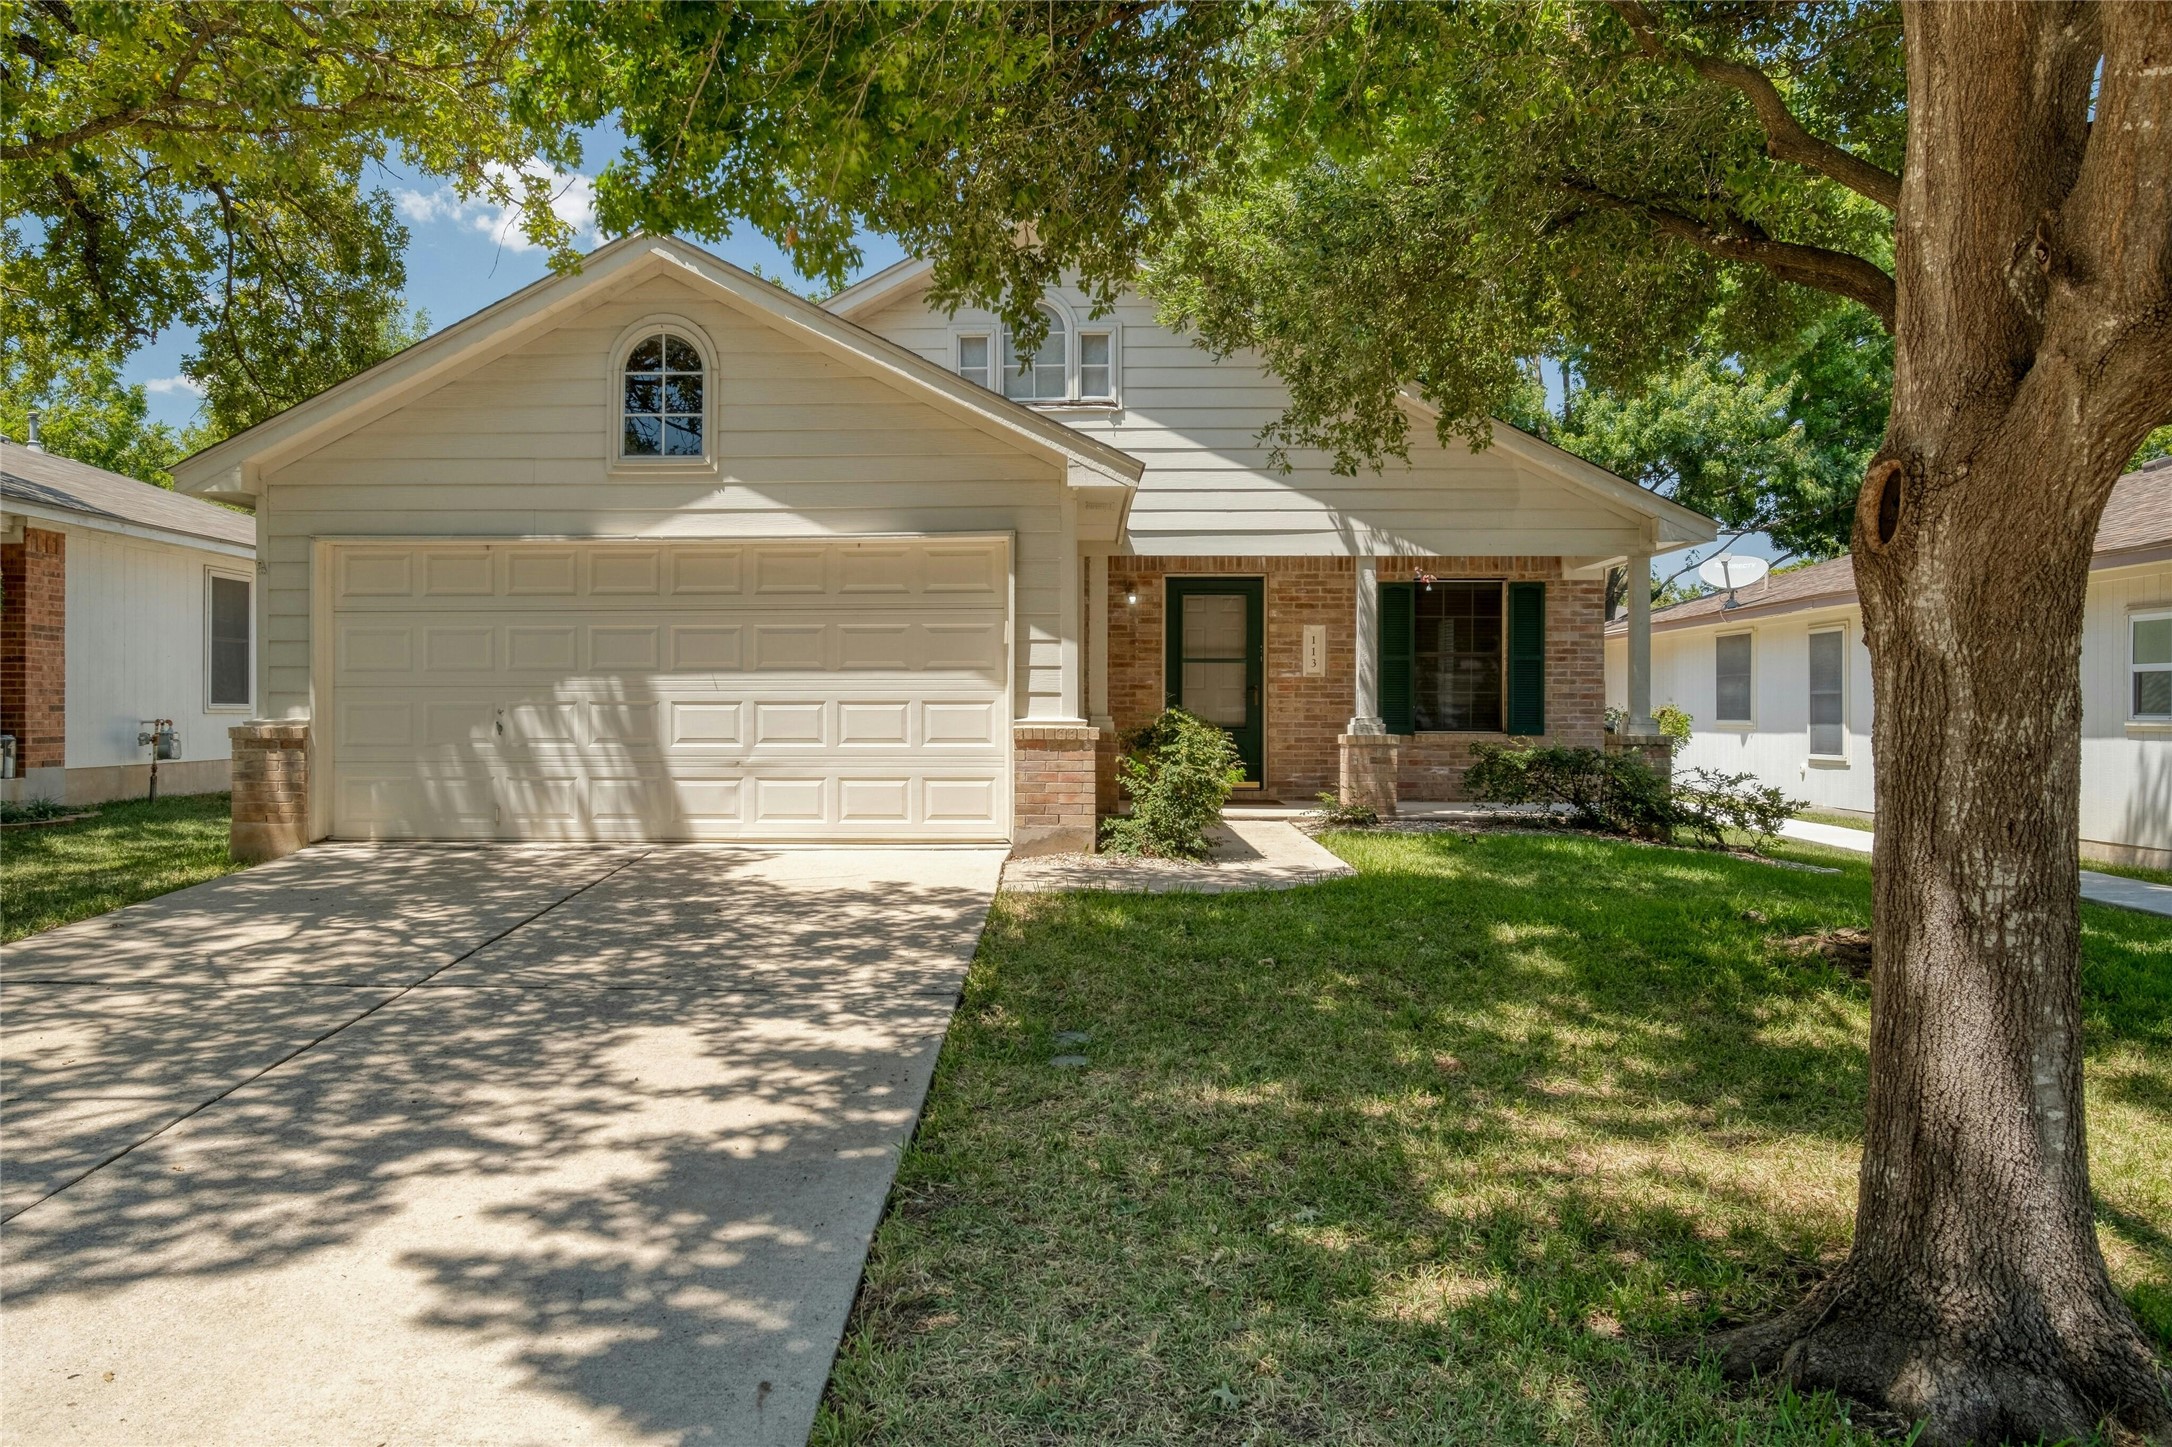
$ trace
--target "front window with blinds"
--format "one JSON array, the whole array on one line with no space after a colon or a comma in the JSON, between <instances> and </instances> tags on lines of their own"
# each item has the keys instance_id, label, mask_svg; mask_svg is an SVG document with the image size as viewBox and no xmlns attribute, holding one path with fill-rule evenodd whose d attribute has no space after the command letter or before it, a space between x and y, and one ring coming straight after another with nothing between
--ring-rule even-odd
<instances>
[{"instance_id":1,"label":"front window with blinds","mask_svg":"<svg viewBox=\"0 0 2172 1447\"><path fill-rule=\"evenodd\" d=\"M1839 628L1810 633L1809 638L1809 753L1815 757L1838 758L1845 754L1845 696L1846 632Z\"/></svg>"},{"instance_id":2,"label":"front window with blinds","mask_svg":"<svg viewBox=\"0 0 2172 1447\"><path fill-rule=\"evenodd\" d=\"M1747 632L1717 637L1716 642L1715 685L1715 720L1722 723L1748 724L1753 722L1753 636Z\"/></svg>"},{"instance_id":3,"label":"front window with blinds","mask_svg":"<svg viewBox=\"0 0 2172 1447\"><path fill-rule=\"evenodd\" d=\"M2172 612L2137 615L2130 619L2130 639L2131 717L2139 722L2172 722Z\"/></svg>"},{"instance_id":4,"label":"front window with blinds","mask_svg":"<svg viewBox=\"0 0 2172 1447\"><path fill-rule=\"evenodd\" d=\"M210 576L207 615L207 689L210 708L249 708L251 701L251 675L252 585L247 579L218 575Z\"/></svg>"},{"instance_id":5,"label":"front window with blinds","mask_svg":"<svg viewBox=\"0 0 2172 1447\"><path fill-rule=\"evenodd\" d=\"M1414 600L1415 627L1413 685L1415 725L1419 731L1500 731L1503 727L1503 585L1498 582L1437 582L1419 585Z\"/></svg>"}]
</instances>

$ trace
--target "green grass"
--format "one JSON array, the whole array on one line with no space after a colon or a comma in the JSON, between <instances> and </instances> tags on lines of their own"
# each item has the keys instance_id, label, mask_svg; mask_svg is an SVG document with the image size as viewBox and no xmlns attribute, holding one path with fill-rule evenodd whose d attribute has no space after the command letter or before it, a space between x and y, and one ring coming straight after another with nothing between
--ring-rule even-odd
<instances>
[{"instance_id":1,"label":"green grass","mask_svg":"<svg viewBox=\"0 0 2172 1447\"><path fill-rule=\"evenodd\" d=\"M228 854L229 795L171 796L154 804L136 800L98 805L95 817L72 823L9 830L0 835L0 942L10 941L219 876L241 867Z\"/></svg>"},{"instance_id":2,"label":"green grass","mask_svg":"<svg viewBox=\"0 0 2172 1447\"><path fill-rule=\"evenodd\" d=\"M1813 809L1805 809L1793 816L1804 821L1870 832L1873 827L1873 820L1848 813Z\"/></svg>"},{"instance_id":3,"label":"green grass","mask_svg":"<svg viewBox=\"0 0 2172 1447\"><path fill-rule=\"evenodd\" d=\"M1868 859L1790 843L1775 853L1840 869L1826 875L1740 858L1553 835L1329 835L1360 877L1284 893L1227 896L1007 895L999 897L872 1254L814 1440L841 1443L1868 1443L1838 1402L1731 1385L1660 1350L1715 1324L1774 1311L1846 1249L1864 1100L1868 987L1780 948L1787 936L1868 922ZM2157 1333L2172 1341L2172 1165L2161 1145L2172 1114L2172 921L2085 905L2091 1141L2106 1252L2117 1280ZM1050 1065L1071 1051L1089 1057L1083 1071Z\"/></svg>"}]
</instances>

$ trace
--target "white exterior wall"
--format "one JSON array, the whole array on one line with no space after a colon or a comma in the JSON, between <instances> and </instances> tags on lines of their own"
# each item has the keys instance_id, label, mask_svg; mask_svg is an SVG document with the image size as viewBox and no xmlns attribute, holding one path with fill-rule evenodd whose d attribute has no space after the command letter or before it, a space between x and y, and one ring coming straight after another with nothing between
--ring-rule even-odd
<instances>
[{"instance_id":1,"label":"white exterior wall","mask_svg":"<svg viewBox=\"0 0 2172 1447\"><path fill-rule=\"evenodd\" d=\"M1115 328L1118 406L1049 408L1065 424L1141 458L1146 468L1127 526L1134 555L1363 556L1382 554L1615 556L1647 548L1647 520L1511 456L1498 445L1481 452L1437 443L1429 420L1412 418L1409 464L1391 459L1381 472L1338 477L1324 452L1292 452L1287 475L1274 468L1259 433L1282 414L1288 393L1255 356L1244 352L1220 360L1157 321L1147 298L1126 292L1109 318L1093 319L1084 293L1059 287L1049 295L1068 309L1068 327ZM915 288L852 320L950 370L957 366L957 337L993 328L993 314L970 307L945 317Z\"/></svg>"},{"instance_id":2,"label":"white exterior wall","mask_svg":"<svg viewBox=\"0 0 2172 1447\"><path fill-rule=\"evenodd\" d=\"M311 540L362 537L762 538L918 533L1015 536L1015 696L1020 717L1064 718L1060 636L1063 564L1075 547L1065 531L1063 468L857 371L741 309L669 277L650 277L513 346L503 355L265 475L258 509L265 577L259 690L265 716L303 718L311 715ZM618 341L631 325L659 315L683 319L711 345L715 469L669 473L614 469Z\"/></svg>"},{"instance_id":3,"label":"white exterior wall","mask_svg":"<svg viewBox=\"0 0 2172 1447\"><path fill-rule=\"evenodd\" d=\"M2093 572L2085 606L2081 667L2083 699L2081 837L2153 850L2172 851L2172 726L2131 722L2130 646L2129 613L2140 609L2172 607L2172 561Z\"/></svg>"},{"instance_id":4,"label":"white exterior wall","mask_svg":"<svg viewBox=\"0 0 2172 1447\"><path fill-rule=\"evenodd\" d=\"M1692 714L1694 737L1677 757L1677 767L1748 772L1818 807L1873 812L1875 804L1870 738L1872 716L1869 654L1862 642L1860 610L1852 605L1653 632L1653 707L1672 702ZM2081 665L2083 702L2080 834L2086 845L2172 852L2172 726L2130 722L2128 614L2138 609L2172 606L2172 562L2093 572L2087 597ZM1808 634L1815 628L1842 622L1849 632L1846 766L1809 759L1807 728ZM1747 729L1714 723L1715 638L1742 627L1753 631L1755 726ZM1623 707L1626 694L1626 639L1606 639L1608 706Z\"/></svg>"},{"instance_id":5,"label":"white exterior wall","mask_svg":"<svg viewBox=\"0 0 2172 1447\"><path fill-rule=\"evenodd\" d=\"M68 770L149 764L150 751L136 743L142 719L172 717L181 737L183 761L221 761L230 757L227 728L250 717L250 708L213 709L208 706L207 570L253 580L254 561L227 553L65 526L65 761Z\"/></svg>"}]
</instances>

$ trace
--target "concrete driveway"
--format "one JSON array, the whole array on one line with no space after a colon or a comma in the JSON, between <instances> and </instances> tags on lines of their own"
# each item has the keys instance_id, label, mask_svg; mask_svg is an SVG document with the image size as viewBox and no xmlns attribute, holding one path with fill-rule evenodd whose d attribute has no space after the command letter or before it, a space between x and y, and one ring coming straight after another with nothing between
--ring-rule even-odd
<instances>
[{"instance_id":1,"label":"concrete driveway","mask_svg":"<svg viewBox=\"0 0 2172 1447\"><path fill-rule=\"evenodd\" d=\"M911 1130L1001 866L1000 849L322 848L7 947L1 967L0 1410L10 1444L797 1443L806 1437L901 1146Z\"/></svg>"}]
</instances>

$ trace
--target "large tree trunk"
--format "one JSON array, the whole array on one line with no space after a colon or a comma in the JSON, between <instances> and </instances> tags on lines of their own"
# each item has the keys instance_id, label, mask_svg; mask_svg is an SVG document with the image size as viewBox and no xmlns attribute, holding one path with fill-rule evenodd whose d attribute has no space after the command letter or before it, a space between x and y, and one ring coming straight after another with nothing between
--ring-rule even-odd
<instances>
[{"instance_id":1,"label":"large tree trunk","mask_svg":"<svg viewBox=\"0 0 2172 1447\"><path fill-rule=\"evenodd\" d=\"M2172 1380L2108 1279L2094 1229L2083 1114L2078 922L2079 650L2088 566L2098 519L2126 456L2172 406L2172 145L2172 4L1912 7L1908 13L1910 136L1896 235L1896 372L1892 422L1859 501L1854 548L1874 677L1877 828L1870 1096L1854 1244L1843 1269L1783 1318L1720 1338L1726 1364L1847 1392L1927 1420L1926 1442L2082 1439L2107 1419L2150 1433L2172 1433ZM2098 55L2106 61L2092 127L2090 92Z\"/></svg>"}]
</instances>

